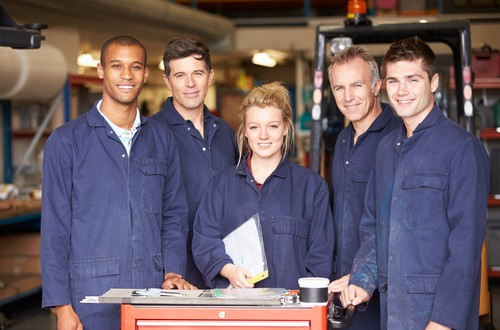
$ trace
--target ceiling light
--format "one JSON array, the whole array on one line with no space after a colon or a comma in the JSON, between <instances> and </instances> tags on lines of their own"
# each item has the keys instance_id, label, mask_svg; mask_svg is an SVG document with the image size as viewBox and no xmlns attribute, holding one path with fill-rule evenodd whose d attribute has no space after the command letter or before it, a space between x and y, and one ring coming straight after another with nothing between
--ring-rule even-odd
<instances>
[{"instance_id":1,"label":"ceiling light","mask_svg":"<svg viewBox=\"0 0 500 330\"><path fill-rule=\"evenodd\" d=\"M97 65L99 62L99 60L94 59L93 56L89 53L83 53L78 56L77 61L78 65L84 67L97 67Z\"/></svg>"},{"instance_id":2,"label":"ceiling light","mask_svg":"<svg viewBox=\"0 0 500 330\"><path fill-rule=\"evenodd\" d=\"M164 62L165 61L161 60L158 65L158 67L161 71L165 71Z\"/></svg>"},{"instance_id":3,"label":"ceiling light","mask_svg":"<svg viewBox=\"0 0 500 330\"><path fill-rule=\"evenodd\" d=\"M256 65L259 65L267 67L275 67L277 63L276 59L270 57L268 53L264 52L258 52L260 53L255 53L252 58L252 63Z\"/></svg>"},{"instance_id":4,"label":"ceiling light","mask_svg":"<svg viewBox=\"0 0 500 330\"><path fill-rule=\"evenodd\" d=\"M352 39L348 37L336 37L331 40L331 43L330 50L332 53L336 53L341 51L351 46L352 44Z\"/></svg>"}]
</instances>

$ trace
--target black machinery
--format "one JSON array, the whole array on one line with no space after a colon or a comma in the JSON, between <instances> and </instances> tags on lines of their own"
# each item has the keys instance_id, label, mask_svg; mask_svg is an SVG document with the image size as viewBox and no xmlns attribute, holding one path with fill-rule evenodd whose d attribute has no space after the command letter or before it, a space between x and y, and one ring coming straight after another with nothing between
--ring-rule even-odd
<instances>
[{"instance_id":1,"label":"black machinery","mask_svg":"<svg viewBox=\"0 0 500 330\"><path fill-rule=\"evenodd\" d=\"M41 34L41 30L47 28L48 26L44 24L32 23L21 26L16 23L10 16L0 3L0 46L10 47L16 49L35 49L40 48L41 41L46 39Z\"/></svg>"},{"instance_id":2,"label":"black machinery","mask_svg":"<svg viewBox=\"0 0 500 330\"><path fill-rule=\"evenodd\" d=\"M352 322L352 318L356 309L355 307L351 305L346 308L342 307L336 298L336 293L331 293L331 294L328 300L327 309L327 322L328 330L345 328L349 326Z\"/></svg>"}]
</instances>

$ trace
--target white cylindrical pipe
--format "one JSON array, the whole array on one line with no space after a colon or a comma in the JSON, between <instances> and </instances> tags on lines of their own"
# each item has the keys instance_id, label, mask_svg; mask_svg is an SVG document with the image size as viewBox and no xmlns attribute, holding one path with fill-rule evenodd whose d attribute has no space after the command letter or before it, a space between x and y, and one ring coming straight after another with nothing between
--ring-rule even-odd
<instances>
[{"instance_id":1,"label":"white cylindrical pipe","mask_svg":"<svg viewBox=\"0 0 500 330\"><path fill-rule=\"evenodd\" d=\"M67 64L64 56L61 51L57 48L48 44L42 43L41 49L25 50L13 49L5 47L0 47L0 99L21 100L46 100L55 96L62 88L67 78L68 70Z\"/></svg>"}]
</instances>

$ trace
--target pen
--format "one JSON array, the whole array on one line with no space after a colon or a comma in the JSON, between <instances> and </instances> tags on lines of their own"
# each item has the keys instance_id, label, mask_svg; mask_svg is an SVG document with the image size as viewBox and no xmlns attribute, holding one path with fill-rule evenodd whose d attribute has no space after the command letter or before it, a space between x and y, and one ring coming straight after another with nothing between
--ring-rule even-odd
<instances>
[{"instance_id":1,"label":"pen","mask_svg":"<svg viewBox=\"0 0 500 330\"><path fill-rule=\"evenodd\" d=\"M186 295L178 291L172 291L162 290L160 295L163 296L173 296L182 297L186 297Z\"/></svg>"}]
</instances>

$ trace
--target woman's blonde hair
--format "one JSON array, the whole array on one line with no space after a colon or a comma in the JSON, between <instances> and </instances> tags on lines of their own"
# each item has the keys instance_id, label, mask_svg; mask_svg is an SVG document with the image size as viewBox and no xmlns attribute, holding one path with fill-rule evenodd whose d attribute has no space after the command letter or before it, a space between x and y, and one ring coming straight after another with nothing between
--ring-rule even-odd
<instances>
[{"instance_id":1,"label":"woman's blonde hair","mask_svg":"<svg viewBox=\"0 0 500 330\"><path fill-rule=\"evenodd\" d=\"M281 111L283 121L287 130L287 134L284 138L282 149L282 155L284 156L289 153L292 154L294 147L294 130L293 117L290 101L290 94L281 82L271 82L258 87L253 88L251 92L245 97L240 105L239 112L240 124L237 133L237 140L239 152L239 164L243 156L243 153L249 150L248 142L245 136L246 116L247 111L250 107L257 106L262 108L270 106L273 106L277 108Z\"/></svg>"}]
</instances>

